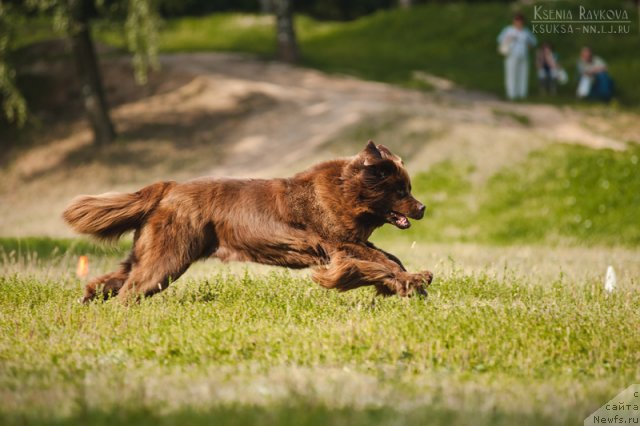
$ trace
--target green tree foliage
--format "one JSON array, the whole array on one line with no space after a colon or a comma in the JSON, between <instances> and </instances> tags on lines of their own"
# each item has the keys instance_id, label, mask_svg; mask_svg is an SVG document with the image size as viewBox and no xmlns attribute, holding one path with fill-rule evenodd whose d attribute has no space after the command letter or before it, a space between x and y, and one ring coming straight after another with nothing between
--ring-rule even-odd
<instances>
[{"instance_id":1,"label":"green tree foliage","mask_svg":"<svg viewBox=\"0 0 640 426\"><path fill-rule=\"evenodd\" d=\"M22 2L13 2L8 4L0 0L0 99L4 116L11 122L20 125L25 122L27 115L27 107L25 101L16 84L16 72L11 62L11 54L14 48L14 36L16 22L22 22L26 16L43 15L49 17L54 31L67 37L72 37L82 30L83 23L73 17L73 8L79 1L89 13L88 22L95 18L111 20L119 22L124 21L124 27L128 48L132 52L136 79L140 83L144 83L149 70L157 67L157 36L159 21L155 0L26 0Z\"/></svg>"},{"instance_id":2,"label":"green tree foliage","mask_svg":"<svg viewBox=\"0 0 640 426\"><path fill-rule=\"evenodd\" d=\"M6 5L0 0L0 100L2 108L2 112L9 122L15 123L21 125L25 122L27 114L27 108L26 103L16 86L16 74L15 70L11 65L8 59L11 50L14 30L13 8L9 5Z\"/></svg>"},{"instance_id":3,"label":"green tree foliage","mask_svg":"<svg viewBox=\"0 0 640 426\"><path fill-rule=\"evenodd\" d=\"M394 7L398 4L398 0L293 0L293 12L306 14L318 19L347 20L355 19L361 16L372 13L381 9L388 9ZM264 12L272 7L273 0L160 0L159 5L160 12L164 17L193 16L229 11L237 11L255 13ZM413 4L421 2L413 0Z\"/></svg>"},{"instance_id":4,"label":"green tree foliage","mask_svg":"<svg viewBox=\"0 0 640 426\"><path fill-rule=\"evenodd\" d=\"M158 45L157 40L159 21L151 0L129 0L125 27L128 47L133 54L133 61L136 79L140 83L145 83L149 69L157 69L158 65L157 60Z\"/></svg>"}]
</instances>

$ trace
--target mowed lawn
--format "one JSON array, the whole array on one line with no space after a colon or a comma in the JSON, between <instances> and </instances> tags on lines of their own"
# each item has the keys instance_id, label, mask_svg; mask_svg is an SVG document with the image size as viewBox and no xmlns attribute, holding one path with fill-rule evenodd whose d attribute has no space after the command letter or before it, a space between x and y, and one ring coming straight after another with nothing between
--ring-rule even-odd
<instances>
[{"instance_id":1,"label":"mowed lawn","mask_svg":"<svg viewBox=\"0 0 640 426\"><path fill-rule=\"evenodd\" d=\"M430 267L437 274L428 299L374 298L371 288L344 293L323 290L309 280L307 274L239 264L227 266L212 261L200 263L163 294L127 308L113 301L83 306L77 303L83 283L74 276L77 254L88 250L92 275L110 269L118 259L111 254L95 253L83 246L61 253L41 252L41 257L20 255L5 240L0 295L0 424L287 424L291 425L352 424L383 425L412 424L508 425L575 424L640 377L640 324L637 251L627 249L512 247L397 245L391 241L381 243L406 259L411 269ZM610 295L603 290L603 271L609 261L619 269L618 289Z\"/></svg>"}]
</instances>

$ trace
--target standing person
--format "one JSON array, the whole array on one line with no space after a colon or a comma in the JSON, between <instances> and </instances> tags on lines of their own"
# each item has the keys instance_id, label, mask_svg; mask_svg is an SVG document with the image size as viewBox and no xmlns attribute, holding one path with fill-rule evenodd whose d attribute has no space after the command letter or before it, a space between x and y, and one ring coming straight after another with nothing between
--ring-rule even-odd
<instances>
[{"instance_id":1,"label":"standing person","mask_svg":"<svg viewBox=\"0 0 640 426\"><path fill-rule=\"evenodd\" d=\"M598 56L594 55L591 47L583 47L581 51L577 66L580 77L576 95L580 98L589 98L606 102L610 101L613 95L614 87L614 83L608 73L607 66L604 60Z\"/></svg>"},{"instance_id":2,"label":"standing person","mask_svg":"<svg viewBox=\"0 0 640 426\"><path fill-rule=\"evenodd\" d=\"M538 76L539 86L542 92L548 94L556 94L557 84L561 71L558 61L558 55L554 52L550 43L545 41L536 52L536 67Z\"/></svg>"},{"instance_id":3,"label":"standing person","mask_svg":"<svg viewBox=\"0 0 640 426\"><path fill-rule=\"evenodd\" d=\"M512 24L504 28L499 35L497 39L500 53L505 56L505 85L507 97L511 100L522 99L527 96L529 63L528 56L528 48L536 45L536 38L525 26L525 20L523 14L516 14L513 19Z\"/></svg>"}]
</instances>

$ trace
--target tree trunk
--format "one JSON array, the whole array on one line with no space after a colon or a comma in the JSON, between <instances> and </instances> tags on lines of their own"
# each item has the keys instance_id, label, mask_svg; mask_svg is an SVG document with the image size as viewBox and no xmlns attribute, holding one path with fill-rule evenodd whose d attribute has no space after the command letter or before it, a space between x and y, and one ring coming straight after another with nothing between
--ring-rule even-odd
<instances>
[{"instance_id":1,"label":"tree trunk","mask_svg":"<svg viewBox=\"0 0 640 426\"><path fill-rule=\"evenodd\" d=\"M263 14L268 14L272 12L272 0L261 0L259 1L260 5L260 12Z\"/></svg>"},{"instance_id":2,"label":"tree trunk","mask_svg":"<svg viewBox=\"0 0 640 426\"><path fill-rule=\"evenodd\" d=\"M115 131L109 113L106 101L100 72L94 45L91 35L88 14L89 1L84 0L68 0L71 20L70 24L71 38L71 43L81 86L81 94L83 98L84 106L94 134L94 143L101 147L111 143L115 137Z\"/></svg>"},{"instance_id":3,"label":"tree trunk","mask_svg":"<svg viewBox=\"0 0 640 426\"><path fill-rule=\"evenodd\" d=\"M293 19L292 0L274 0L272 4L276 16L277 38L277 55L280 60L291 63L297 62L299 58L299 52L296 39Z\"/></svg>"},{"instance_id":4,"label":"tree trunk","mask_svg":"<svg viewBox=\"0 0 640 426\"><path fill-rule=\"evenodd\" d=\"M400 8L407 9L411 7L413 2L412 0L398 0Z\"/></svg>"}]
</instances>

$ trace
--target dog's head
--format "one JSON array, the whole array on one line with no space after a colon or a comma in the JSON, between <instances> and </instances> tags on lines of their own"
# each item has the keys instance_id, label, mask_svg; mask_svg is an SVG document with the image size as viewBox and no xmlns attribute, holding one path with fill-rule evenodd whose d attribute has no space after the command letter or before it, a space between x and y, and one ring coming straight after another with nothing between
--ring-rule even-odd
<instances>
[{"instance_id":1,"label":"dog's head","mask_svg":"<svg viewBox=\"0 0 640 426\"><path fill-rule=\"evenodd\" d=\"M400 157L396 156L384 145L376 145L370 140L364 150L354 158L353 165L357 170L359 179L358 202L363 203L367 212L386 222L394 225L401 229L406 229L410 227L409 218L419 220L424 216L425 206L411 195L411 184L409 176Z\"/></svg>"}]
</instances>

